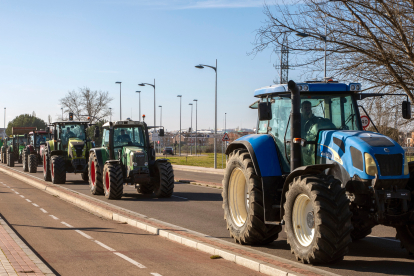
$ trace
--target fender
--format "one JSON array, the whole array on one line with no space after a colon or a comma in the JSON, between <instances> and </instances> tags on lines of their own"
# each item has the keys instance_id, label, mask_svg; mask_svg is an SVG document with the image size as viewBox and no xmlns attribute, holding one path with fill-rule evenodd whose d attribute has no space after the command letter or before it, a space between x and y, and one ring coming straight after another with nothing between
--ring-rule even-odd
<instances>
[{"instance_id":1,"label":"fender","mask_svg":"<svg viewBox=\"0 0 414 276\"><path fill-rule=\"evenodd\" d=\"M243 148L247 149L252 159L253 165L257 176L261 177L262 186L265 224L278 224L281 219L279 216L280 202L280 193L283 183L282 170L279 158L279 152L276 144L272 136L268 134L253 134L251 135L247 135L240 138L230 144L226 151L226 155L238 148Z\"/></svg>"},{"instance_id":2,"label":"fender","mask_svg":"<svg viewBox=\"0 0 414 276\"><path fill-rule=\"evenodd\" d=\"M107 163L108 155L105 149L99 148L92 148L89 152L89 157L91 153L94 153L98 161L99 167L102 174L103 172L103 168L105 163ZM89 163L89 159L87 159L88 161ZM117 159L116 161L118 161Z\"/></svg>"},{"instance_id":3,"label":"fender","mask_svg":"<svg viewBox=\"0 0 414 276\"><path fill-rule=\"evenodd\" d=\"M327 169L332 169L337 165L333 164L319 164L315 165L303 166L297 168L290 173L286 178L283 186L281 202L280 214L280 218L283 219L284 214L284 210L283 206L286 200L286 193L289 189L289 184L298 176L311 174L312 175L319 174L326 170Z\"/></svg>"},{"instance_id":4,"label":"fender","mask_svg":"<svg viewBox=\"0 0 414 276\"><path fill-rule=\"evenodd\" d=\"M66 151L58 150L54 150L50 152L50 157L52 156L59 155L64 156L66 155Z\"/></svg>"}]
</instances>

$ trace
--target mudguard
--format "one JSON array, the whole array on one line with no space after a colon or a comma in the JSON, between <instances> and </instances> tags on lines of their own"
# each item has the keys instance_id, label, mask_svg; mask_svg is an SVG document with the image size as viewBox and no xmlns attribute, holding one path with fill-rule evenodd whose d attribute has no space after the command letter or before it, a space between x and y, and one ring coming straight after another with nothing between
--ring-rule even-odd
<instances>
[{"instance_id":1,"label":"mudguard","mask_svg":"<svg viewBox=\"0 0 414 276\"><path fill-rule=\"evenodd\" d=\"M101 171L101 173L103 173L103 169L104 165L107 161L109 158L107 157L109 157L106 150L102 148L92 148L89 153L95 153L95 155L98 161L99 167ZM88 161L89 163L89 158ZM117 159L116 161L118 161Z\"/></svg>"}]
</instances>

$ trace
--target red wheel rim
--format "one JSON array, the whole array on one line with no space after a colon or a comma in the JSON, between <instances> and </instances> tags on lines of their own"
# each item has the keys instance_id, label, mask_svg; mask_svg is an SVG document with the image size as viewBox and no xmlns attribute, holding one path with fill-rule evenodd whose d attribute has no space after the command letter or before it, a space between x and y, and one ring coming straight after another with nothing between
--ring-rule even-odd
<instances>
[{"instance_id":1,"label":"red wheel rim","mask_svg":"<svg viewBox=\"0 0 414 276\"><path fill-rule=\"evenodd\" d=\"M107 171L105 177L105 182L106 190L109 191L110 187L109 174Z\"/></svg>"},{"instance_id":2,"label":"red wheel rim","mask_svg":"<svg viewBox=\"0 0 414 276\"><path fill-rule=\"evenodd\" d=\"M95 167L94 162L91 162L91 166L90 170L91 180L93 187L95 184L95 180L96 182L95 177Z\"/></svg>"},{"instance_id":3,"label":"red wheel rim","mask_svg":"<svg viewBox=\"0 0 414 276\"><path fill-rule=\"evenodd\" d=\"M54 169L53 162L51 162L51 172L53 178L54 176Z\"/></svg>"}]
</instances>

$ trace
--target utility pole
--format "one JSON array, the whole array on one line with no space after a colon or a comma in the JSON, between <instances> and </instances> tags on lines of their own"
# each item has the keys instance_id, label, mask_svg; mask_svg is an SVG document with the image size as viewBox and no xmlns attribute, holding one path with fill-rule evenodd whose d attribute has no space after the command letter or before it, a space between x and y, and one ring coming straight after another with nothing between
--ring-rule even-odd
<instances>
[{"instance_id":1,"label":"utility pole","mask_svg":"<svg viewBox=\"0 0 414 276\"><path fill-rule=\"evenodd\" d=\"M275 67L276 69L280 69L280 84L287 84L289 80L288 78L289 64L289 55L288 42L288 38L286 34L285 34L281 48L281 52L280 65L276 65ZM274 81L275 83L277 82L275 81Z\"/></svg>"}]
</instances>

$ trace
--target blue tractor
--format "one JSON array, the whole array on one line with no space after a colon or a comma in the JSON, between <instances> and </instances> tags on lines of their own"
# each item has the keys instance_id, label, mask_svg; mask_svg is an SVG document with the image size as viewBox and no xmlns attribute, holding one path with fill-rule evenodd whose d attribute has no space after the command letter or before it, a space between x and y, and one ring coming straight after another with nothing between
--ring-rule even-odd
<instances>
[{"instance_id":1,"label":"blue tractor","mask_svg":"<svg viewBox=\"0 0 414 276\"><path fill-rule=\"evenodd\" d=\"M255 97L260 99L249 107L258 110L258 120L257 133L242 137L230 144L225 153L229 156L223 182L223 208L228 230L236 242L242 244L267 244L276 240L284 225L288 243L297 260L306 263L327 263L339 261L347 254L349 242L367 237L375 225L385 225L397 228L397 237L409 253L414 253L414 204L411 198L414 194L414 179L410 179L410 170L414 175L414 164L409 164L402 147L390 138L375 132L363 131L357 101L368 97L381 96L381 94L361 93L361 85L357 83L346 84L327 80L323 82L296 83L291 81L286 85L276 85L255 90ZM408 100L402 102L404 119L411 119L411 106Z\"/></svg>"}]
</instances>

